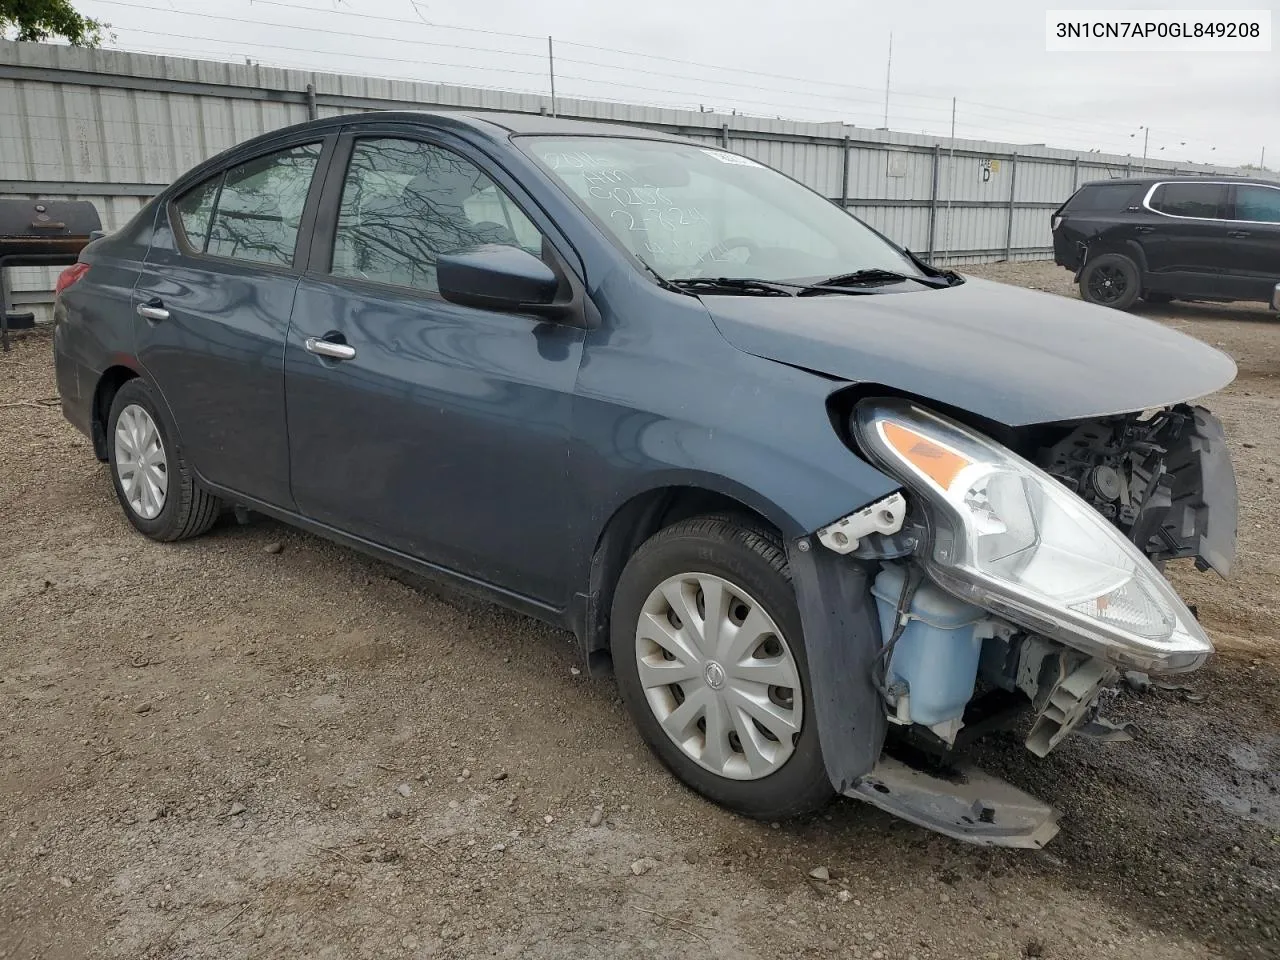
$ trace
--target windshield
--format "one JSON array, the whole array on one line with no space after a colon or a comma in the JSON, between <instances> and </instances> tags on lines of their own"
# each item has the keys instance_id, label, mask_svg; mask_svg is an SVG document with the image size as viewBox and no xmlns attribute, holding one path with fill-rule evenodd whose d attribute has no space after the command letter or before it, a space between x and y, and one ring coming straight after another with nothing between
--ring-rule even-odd
<instances>
[{"instance_id":1,"label":"windshield","mask_svg":"<svg viewBox=\"0 0 1280 960\"><path fill-rule=\"evenodd\" d=\"M709 277L803 280L876 268L918 278L921 274L908 257L830 201L789 178L748 158L716 149L678 143L620 138L577 137L569 139L521 138L521 142L622 247L666 280Z\"/></svg>"}]
</instances>

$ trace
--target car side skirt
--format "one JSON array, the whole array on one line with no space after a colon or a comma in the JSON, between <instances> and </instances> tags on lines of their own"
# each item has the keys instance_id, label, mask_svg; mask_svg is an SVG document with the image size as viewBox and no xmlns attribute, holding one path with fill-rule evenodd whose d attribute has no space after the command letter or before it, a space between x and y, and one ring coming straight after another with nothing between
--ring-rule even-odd
<instances>
[{"instance_id":1,"label":"car side skirt","mask_svg":"<svg viewBox=\"0 0 1280 960\"><path fill-rule=\"evenodd\" d=\"M293 512L201 480L201 485L211 493L227 502L264 515L377 559L431 582L447 587L465 595L500 605L553 626L571 629L568 611L445 567L422 560L343 531Z\"/></svg>"}]
</instances>

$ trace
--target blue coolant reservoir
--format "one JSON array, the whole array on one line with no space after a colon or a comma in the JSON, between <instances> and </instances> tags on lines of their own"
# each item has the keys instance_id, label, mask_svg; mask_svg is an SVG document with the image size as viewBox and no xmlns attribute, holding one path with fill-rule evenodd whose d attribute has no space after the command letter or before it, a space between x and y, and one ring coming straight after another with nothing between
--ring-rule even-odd
<instances>
[{"instance_id":1,"label":"blue coolant reservoir","mask_svg":"<svg viewBox=\"0 0 1280 960\"><path fill-rule=\"evenodd\" d=\"M954 598L926 579L915 592L909 612L910 620L890 655L888 685L900 680L908 686L911 722L928 726L959 718L973 693L983 639L975 636L975 624L987 617L986 611ZM883 642L887 642L892 635L906 571L904 566L887 564L876 578L872 590L877 603Z\"/></svg>"}]
</instances>

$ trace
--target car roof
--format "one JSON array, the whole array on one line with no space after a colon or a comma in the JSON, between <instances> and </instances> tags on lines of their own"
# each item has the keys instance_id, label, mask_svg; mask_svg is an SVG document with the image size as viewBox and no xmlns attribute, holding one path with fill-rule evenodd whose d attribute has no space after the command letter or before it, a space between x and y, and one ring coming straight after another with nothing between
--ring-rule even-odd
<instances>
[{"instance_id":1,"label":"car roof","mask_svg":"<svg viewBox=\"0 0 1280 960\"><path fill-rule=\"evenodd\" d=\"M495 141L505 140L514 135L595 136L630 137L684 143L691 141L634 124L569 119L537 114L471 110L434 109L428 110L366 111L313 120L268 132L239 146L310 131L328 131L357 121L374 121L394 123L419 123L446 128L463 128Z\"/></svg>"},{"instance_id":2,"label":"car roof","mask_svg":"<svg viewBox=\"0 0 1280 960\"><path fill-rule=\"evenodd\" d=\"M1113 178L1094 180L1081 184L1080 189L1096 186L1111 185L1150 186L1162 183L1189 183L1204 182L1215 183L1219 182L1249 184L1280 187L1280 182L1256 178L1228 174L1182 175Z\"/></svg>"}]
</instances>

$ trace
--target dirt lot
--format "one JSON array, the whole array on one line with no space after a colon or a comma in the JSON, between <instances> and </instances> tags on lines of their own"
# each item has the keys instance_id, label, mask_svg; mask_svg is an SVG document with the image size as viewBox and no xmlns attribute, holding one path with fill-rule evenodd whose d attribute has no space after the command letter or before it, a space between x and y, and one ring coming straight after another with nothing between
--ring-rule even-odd
<instances>
[{"instance_id":1,"label":"dirt lot","mask_svg":"<svg viewBox=\"0 0 1280 960\"><path fill-rule=\"evenodd\" d=\"M1242 495L1241 564L1229 584L1182 569L1173 575L1220 645L1221 654L1182 691L1120 692L1107 714L1139 724L1137 743L1104 745L1074 737L1042 762L1011 739L989 744L984 762L1064 809L1063 834L1042 853L987 851L962 846L843 800L815 819L772 826L746 821L703 802L676 784L645 751L608 684L580 676L568 636L489 606L411 589L377 563L271 522L225 523L200 540L165 547L136 536L115 504L106 470L57 410L47 334L27 335L0 364L0 957L618 957L1097 958L1280 957L1280 521L1274 477L1280 464L1280 325L1259 309L1175 304L1150 314L1230 352L1240 364L1240 380L1211 401L1231 433ZM982 274L1072 295L1066 272L1040 264L986 267ZM815 866L829 868L830 884L807 880Z\"/></svg>"}]
</instances>

